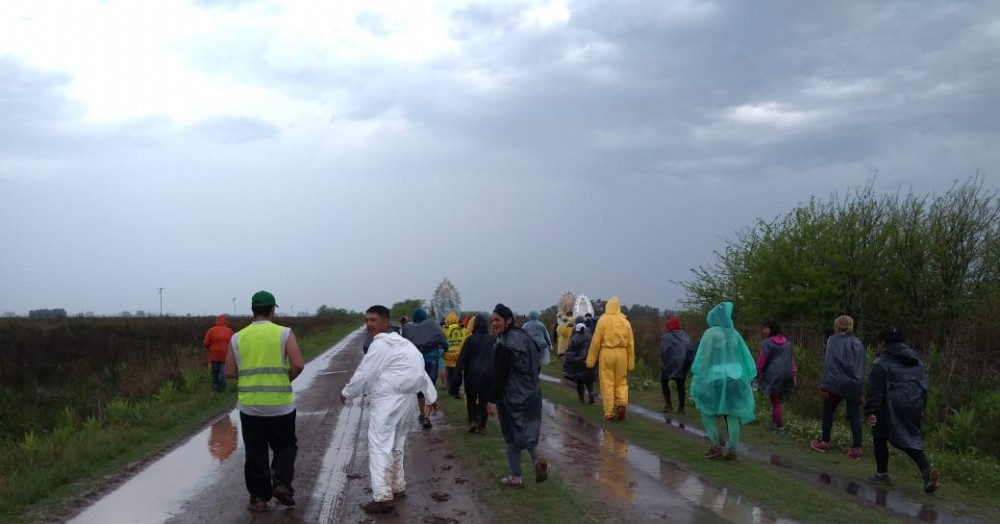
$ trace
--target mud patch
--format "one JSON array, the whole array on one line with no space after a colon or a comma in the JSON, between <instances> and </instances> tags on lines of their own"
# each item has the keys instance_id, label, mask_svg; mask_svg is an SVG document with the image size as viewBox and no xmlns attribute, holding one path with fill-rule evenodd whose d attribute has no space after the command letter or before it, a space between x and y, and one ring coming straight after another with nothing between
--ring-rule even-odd
<instances>
[{"instance_id":1,"label":"mud patch","mask_svg":"<svg viewBox=\"0 0 1000 524\"><path fill-rule=\"evenodd\" d=\"M470 481L469 480L465 478L461 477L458 477L454 479L454 483L457 485L461 485L466 483Z\"/></svg>"},{"instance_id":2,"label":"mud patch","mask_svg":"<svg viewBox=\"0 0 1000 524\"><path fill-rule=\"evenodd\" d=\"M445 464L447 465L443 465L441 468L442 471L449 471L453 468L451 467L453 466Z\"/></svg>"},{"instance_id":3,"label":"mud patch","mask_svg":"<svg viewBox=\"0 0 1000 524\"><path fill-rule=\"evenodd\" d=\"M460 521L456 519L447 517L435 516L424 516L420 522L426 524L458 524Z\"/></svg>"},{"instance_id":4,"label":"mud patch","mask_svg":"<svg viewBox=\"0 0 1000 524\"><path fill-rule=\"evenodd\" d=\"M355 480L363 477L363 475L359 473L350 473L346 475L347 480L348 479Z\"/></svg>"},{"instance_id":5,"label":"mud patch","mask_svg":"<svg viewBox=\"0 0 1000 524\"><path fill-rule=\"evenodd\" d=\"M451 496L449 494L441 492L435 492L431 494L431 498L437 502L444 502L450 500Z\"/></svg>"}]
</instances>

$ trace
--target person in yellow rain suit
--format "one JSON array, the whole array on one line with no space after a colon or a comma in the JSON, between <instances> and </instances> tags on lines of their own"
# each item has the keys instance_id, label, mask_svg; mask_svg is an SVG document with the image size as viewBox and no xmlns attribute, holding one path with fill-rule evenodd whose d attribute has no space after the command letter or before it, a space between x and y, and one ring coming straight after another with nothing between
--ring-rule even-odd
<instances>
[{"instance_id":1,"label":"person in yellow rain suit","mask_svg":"<svg viewBox=\"0 0 1000 524\"><path fill-rule=\"evenodd\" d=\"M605 311L596 325L586 362L587 368L592 368L600 362L599 379L605 420L624 420L627 411L628 401L627 373L634 370L635 364L634 337L631 325L622 312L617 296L610 299L606 305Z\"/></svg>"},{"instance_id":2,"label":"person in yellow rain suit","mask_svg":"<svg viewBox=\"0 0 1000 524\"><path fill-rule=\"evenodd\" d=\"M446 382L444 385L446 389L450 388L453 380L457 362L462 348L462 344L466 337L465 331L459 323L458 315L454 311L447 313L445 319L444 336L448 343L448 350L443 356L446 368ZM455 398L460 398L456 394Z\"/></svg>"}]
</instances>

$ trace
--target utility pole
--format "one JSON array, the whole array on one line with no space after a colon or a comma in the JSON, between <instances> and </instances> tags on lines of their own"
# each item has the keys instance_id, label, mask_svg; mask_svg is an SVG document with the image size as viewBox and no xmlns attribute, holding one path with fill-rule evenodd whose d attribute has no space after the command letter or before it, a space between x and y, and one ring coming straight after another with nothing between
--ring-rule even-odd
<instances>
[{"instance_id":1,"label":"utility pole","mask_svg":"<svg viewBox=\"0 0 1000 524\"><path fill-rule=\"evenodd\" d=\"M234 316L238 315L237 314L236 299L236 297L232 297L233 308L234 312Z\"/></svg>"},{"instance_id":2,"label":"utility pole","mask_svg":"<svg viewBox=\"0 0 1000 524\"><path fill-rule=\"evenodd\" d=\"M159 296L159 304L160 314L161 318L163 315L162 298L163 290L166 288L160 287L158 288L157 288Z\"/></svg>"}]
</instances>

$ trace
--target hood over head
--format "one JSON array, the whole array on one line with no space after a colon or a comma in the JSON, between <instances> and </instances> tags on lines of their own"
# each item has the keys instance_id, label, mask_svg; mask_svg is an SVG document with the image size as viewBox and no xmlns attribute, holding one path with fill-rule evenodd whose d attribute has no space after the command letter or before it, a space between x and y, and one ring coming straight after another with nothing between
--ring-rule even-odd
<instances>
[{"instance_id":1,"label":"hood over head","mask_svg":"<svg viewBox=\"0 0 1000 524\"><path fill-rule=\"evenodd\" d=\"M712 308L707 315L706 319L709 327L714 327L733 328L734 326L732 319L733 303L727 301L719 304Z\"/></svg>"},{"instance_id":2,"label":"hood over head","mask_svg":"<svg viewBox=\"0 0 1000 524\"><path fill-rule=\"evenodd\" d=\"M421 322L427 319L427 312L422 308L418 308L413 311L412 318L413 322Z\"/></svg>"},{"instance_id":3,"label":"hood over head","mask_svg":"<svg viewBox=\"0 0 1000 524\"><path fill-rule=\"evenodd\" d=\"M228 327L228 318L225 314L221 314L217 316L215 323L216 326Z\"/></svg>"},{"instance_id":4,"label":"hood over head","mask_svg":"<svg viewBox=\"0 0 1000 524\"><path fill-rule=\"evenodd\" d=\"M445 321L445 323L449 325L458 323L458 316L456 312L452 311L451 311L446 314Z\"/></svg>"},{"instance_id":5,"label":"hood over head","mask_svg":"<svg viewBox=\"0 0 1000 524\"><path fill-rule=\"evenodd\" d=\"M895 342L890 344L886 344L883 348L880 354L889 355L905 366L915 366L921 363L919 355L916 351L904 342Z\"/></svg>"},{"instance_id":6,"label":"hood over head","mask_svg":"<svg viewBox=\"0 0 1000 524\"><path fill-rule=\"evenodd\" d=\"M677 316L671 316L666 322L665 326L668 331L675 331L683 329L681 323Z\"/></svg>"},{"instance_id":7,"label":"hood over head","mask_svg":"<svg viewBox=\"0 0 1000 524\"><path fill-rule=\"evenodd\" d=\"M529 320L538 320L539 318L539 312L537 311L530 311L528 316Z\"/></svg>"},{"instance_id":8,"label":"hood over head","mask_svg":"<svg viewBox=\"0 0 1000 524\"><path fill-rule=\"evenodd\" d=\"M489 319L484 313L478 313L471 322L473 323L472 333L487 333L489 326Z\"/></svg>"},{"instance_id":9,"label":"hood over head","mask_svg":"<svg viewBox=\"0 0 1000 524\"><path fill-rule=\"evenodd\" d=\"M613 296L607 303L605 309L605 314L610 314L612 315L621 314L621 308L619 300L617 296Z\"/></svg>"},{"instance_id":10,"label":"hood over head","mask_svg":"<svg viewBox=\"0 0 1000 524\"><path fill-rule=\"evenodd\" d=\"M585 324L581 322L577 323L574 327L574 331L577 332L583 332L587 329Z\"/></svg>"}]
</instances>

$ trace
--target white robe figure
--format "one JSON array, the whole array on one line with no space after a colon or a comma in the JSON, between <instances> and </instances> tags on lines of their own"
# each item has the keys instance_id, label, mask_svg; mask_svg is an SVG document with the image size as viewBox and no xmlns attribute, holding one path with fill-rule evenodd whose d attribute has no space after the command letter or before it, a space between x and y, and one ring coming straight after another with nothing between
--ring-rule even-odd
<instances>
[{"instance_id":1,"label":"white robe figure","mask_svg":"<svg viewBox=\"0 0 1000 524\"><path fill-rule=\"evenodd\" d=\"M345 387L342 393L347 399L357 398L367 392L369 400L369 414L368 437L370 472L373 500L379 502L392 500L395 493L402 493L406 487L403 468L406 437L414 415L417 411L416 393L422 392L429 405L437 401L437 391L424 369L424 358L416 347L396 332L377 334L351 380Z\"/></svg>"}]
</instances>

